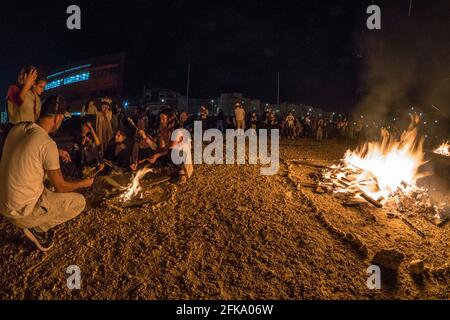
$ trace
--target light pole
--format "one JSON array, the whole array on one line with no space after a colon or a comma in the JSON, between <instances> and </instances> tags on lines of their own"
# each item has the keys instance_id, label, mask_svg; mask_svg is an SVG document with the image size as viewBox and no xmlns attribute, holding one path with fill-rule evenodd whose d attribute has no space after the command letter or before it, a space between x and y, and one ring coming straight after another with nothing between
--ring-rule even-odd
<instances>
[{"instance_id":1,"label":"light pole","mask_svg":"<svg viewBox=\"0 0 450 320\"><path fill-rule=\"evenodd\" d=\"M189 113L189 93L190 77L190 63L188 63L187 78L187 83L186 96L187 102L186 100L187 110Z\"/></svg>"},{"instance_id":2,"label":"light pole","mask_svg":"<svg viewBox=\"0 0 450 320\"><path fill-rule=\"evenodd\" d=\"M277 76L277 109L280 109L280 74L278 71Z\"/></svg>"}]
</instances>

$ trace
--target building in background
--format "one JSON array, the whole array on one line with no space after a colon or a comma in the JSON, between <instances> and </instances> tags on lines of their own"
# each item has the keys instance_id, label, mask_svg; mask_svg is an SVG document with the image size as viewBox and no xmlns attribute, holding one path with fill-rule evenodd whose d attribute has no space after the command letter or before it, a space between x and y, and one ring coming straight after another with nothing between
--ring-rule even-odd
<instances>
[{"instance_id":1,"label":"building in background","mask_svg":"<svg viewBox=\"0 0 450 320\"><path fill-rule=\"evenodd\" d=\"M48 81L42 98L55 94L59 94L65 97L71 112L75 112L80 111L87 100L91 98L96 101L97 106L99 106L101 98L107 96L113 100L113 104L122 104L123 98L123 82L125 54L117 54L93 58L56 69L47 75Z\"/></svg>"},{"instance_id":2,"label":"building in background","mask_svg":"<svg viewBox=\"0 0 450 320\"><path fill-rule=\"evenodd\" d=\"M225 113L234 113L234 108L236 103L241 103L244 107L247 112L255 112L259 113L263 110L263 106L260 100L256 99L248 98L244 97L242 93L222 93L217 100L217 109L219 109Z\"/></svg>"},{"instance_id":3,"label":"building in background","mask_svg":"<svg viewBox=\"0 0 450 320\"><path fill-rule=\"evenodd\" d=\"M222 112L226 113L230 113L234 112L234 105L238 102L242 103L243 98L243 94L241 93L222 93L218 99L218 107Z\"/></svg>"},{"instance_id":4,"label":"building in background","mask_svg":"<svg viewBox=\"0 0 450 320\"><path fill-rule=\"evenodd\" d=\"M216 115L220 110L227 114L234 114L234 108L236 103L241 103L247 112L255 112L262 115L269 108L280 117L287 114L292 111L295 116L300 117L304 117L307 115L311 115L315 117L325 117L331 119L335 113L328 113L319 108L308 105L288 102L283 102L279 105L267 102L262 103L260 99L247 98L241 93L223 93L217 98L190 98L187 102L187 97L174 90L157 88L144 87L143 94L136 105L141 105L146 107L150 110L156 112L168 107L174 108L180 111L186 111L191 114L197 114L201 106L205 106L208 110L210 115Z\"/></svg>"},{"instance_id":5,"label":"building in background","mask_svg":"<svg viewBox=\"0 0 450 320\"><path fill-rule=\"evenodd\" d=\"M152 88L145 85L143 91L143 95L139 100L137 104L145 107L149 111L154 112L158 112L166 108L172 107L170 108L178 108L179 99L181 95L177 92L173 90L169 89L159 88Z\"/></svg>"},{"instance_id":6,"label":"building in background","mask_svg":"<svg viewBox=\"0 0 450 320\"><path fill-rule=\"evenodd\" d=\"M181 96L178 100L177 109L181 111L186 111L189 113L194 114L199 113L200 109L201 106L205 106L207 108L210 115L217 113L215 101L216 101L216 99L194 98L189 98L188 102L186 96Z\"/></svg>"},{"instance_id":7,"label":"building in background","mask_svg":"<svg viewBox=\"0 0 450 320\"><path fill-rule=\"evenodd\" d=\"M280 112L279 107L277 104L270 103L266 102L266 103L261 104L261 113L263 113L267 110L270 110L275 113L279 113Z\"/></svg>"},{"instance_id":8,"label":"building in background","mask_svg":"<svg viewBox=\"0 0 450 320\"><path fill-rule=\"evenodd\" d=\"M261 111L261 102L259 99L243 98L242 98L241 102L246 112L255 112L260 113ZM234 111L234 107L233 105L233 109Z\"/></svg>"},{"instance_id":9,"label":"building in background","mask_svg":"<svg viewBox=\"0 0 450 320\"><path fill-rule=\"evenodd\" d=\"M176 108L177 106L178 100L181 96L180 93L170 89L150 88L144 85L143 98L143 104L162 104L170 106Z\"/></svg>"}]
</instances>

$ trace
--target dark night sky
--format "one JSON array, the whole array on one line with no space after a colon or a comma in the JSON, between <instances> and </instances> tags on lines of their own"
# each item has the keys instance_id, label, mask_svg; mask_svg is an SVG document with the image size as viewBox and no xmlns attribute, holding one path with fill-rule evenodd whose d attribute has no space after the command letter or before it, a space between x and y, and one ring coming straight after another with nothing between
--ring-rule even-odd
<instances>
[{"instance_id":1,"label":"dark night sky","mask_svg":"<svg viewBox=\"0 0 450 320\"><path fill-rule=\"evenodd\" d=\"M127 55L126 70L126 94L133 95L141 92L144 82L156 87L169 87L185 93L187 62L191 61L191 96L201 98L216 97L222 92L242 92L246 96L271 101L276 101L276 71L281 73L281 100L312 104L326 109L345 110L354 106L360 94L361 71L367 57L360 40L366 37L383 37L383 33L394 33L397 24L410 23L422 28L435 13L442 15L442 9L449 9L444 1L413 0L413 15L408 17L409 0L381 1L346 1L342 0L328 1L205 1L182 0L144 1L48 1L44 4L40 1L10 1L2 4L0 27L0 91L6 92L7 85L14 81L20 66L26 63L57 66L94 56L124 51ZM382 31L368 31L365 26L367 16L366 9L371 3L380 4L382 11ZM82 31L70 31L66 29L66 7L70 4L79 4L82 11ZM438 7L432 9L430 2Z\"/></svg>"}]
</instances>

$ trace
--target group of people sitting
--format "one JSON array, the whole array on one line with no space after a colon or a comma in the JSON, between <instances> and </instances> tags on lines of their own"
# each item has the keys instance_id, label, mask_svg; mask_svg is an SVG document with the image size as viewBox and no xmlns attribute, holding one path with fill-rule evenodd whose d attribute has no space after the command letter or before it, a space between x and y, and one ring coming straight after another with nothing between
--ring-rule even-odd
<instances>
[{"instance_id":1,"label":"group of people sitting","mask_svg":"<svg viewBox=\"0 0 450 320\"><path fill-rule=\"evenodd\" d=\"M170 174L180 183L184 183L192 173L192 166L185 164L178 166L170 162L170 151L182 142L171 140L172 132L178 128L184 128L175 109L167 108L160 112L157 130L151 129L143 122L143 118L138 111L134 117L128 117L118 124L117 130L111 131L111 137L105 141L105 134L101 135L97 132L105 126L98 126L99 122L97 118L97 126L94 125L91 117L85 115L81 118L79 131L75 133L73 142L69 147L70 161L64 161L63 171L67 176L78 177L84 176L96 171L96 175L107 175L113 172L135 171L146 165L160 165L172 170Z\"/></svg>"},{"instance_id":2,"label":"group of people sitting","mask_svg":"<svg viewBox=\"0 0 450 320\"><path fill-rule=\"evenodd\" d=\"M171 169L169 173L180 182L184 182L193 172L192 162L188 161L178 164L172 164L170 154L172 149L182 150L190 154L190 142L183 139L183 134L171 136L177 124L175 111L171 109L163 110L159 116L159 128L157 134L151 135L139 128L130 120L134 134L125 128L112 129L111 104L110 99L102 99L102 112L95 111L92 103L88 104L88 110L84 110L79 130L74 135L74 140L70 148L58 145L55 136L66 118L70 116L65 98L58 95L49 96L41 105L40 96L44 90L47 81L34 66L26 66L20 71L17 82L8 87L7 98L8 124L3 129L0 147L1 156L0 167L0 213L23 232L41 251L48 251L53 245L53 228L77 216L85 209L86 201L83 195L74 191L92 187L96 174L108 174L117 170L135 170L144 165L168 164Z\"/></svg>"}]
</instances>

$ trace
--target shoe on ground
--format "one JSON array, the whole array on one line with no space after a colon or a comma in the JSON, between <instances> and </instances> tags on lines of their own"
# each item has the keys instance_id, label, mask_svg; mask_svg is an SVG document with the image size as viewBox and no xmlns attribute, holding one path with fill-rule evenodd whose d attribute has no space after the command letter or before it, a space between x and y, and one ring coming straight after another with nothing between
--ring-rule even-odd
<instances>
[{"instance_id":1,"label":"shoe on ground","mask_svg":"<svg viewBox=\"0 0 450 320\"><path fill-rule=\"evenodd\" d=\"M44 251L44 252L49 250L53 247L54 243L53 238L53 232L49 231L49 232L36 231L38 230L32 228L28 229L24 228L23 231L26 237L32 241L36 246L39 250Z\"/></svg>"}]
</instances>

